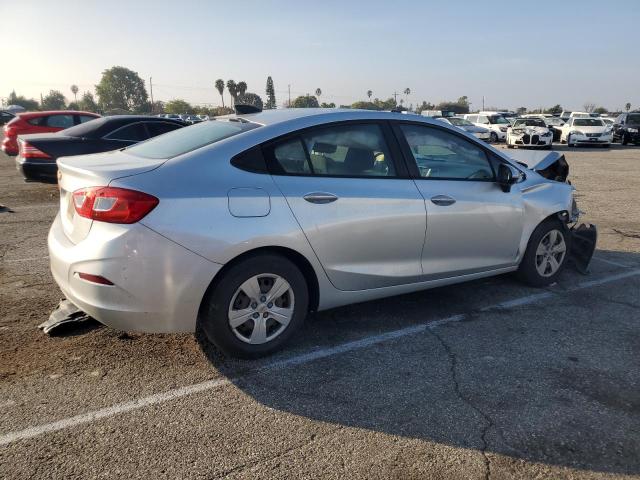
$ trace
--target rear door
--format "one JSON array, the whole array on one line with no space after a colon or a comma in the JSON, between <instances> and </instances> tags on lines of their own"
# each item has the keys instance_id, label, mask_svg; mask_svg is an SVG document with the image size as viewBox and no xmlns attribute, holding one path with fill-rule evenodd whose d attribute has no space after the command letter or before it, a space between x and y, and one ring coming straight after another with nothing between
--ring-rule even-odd
<instances>
[{"instance_id":1,"label":"rear door","mask_svg":"<svg viewBox=\"0 0 640 480\"><path fill-rule=\"evenodd\" d=\"M422 266L426 279L459 276L513 265L518 257L519 245L523 230L524 207L519 189L514 188L509 192L504 192L495 182L494 166L489 153L476 142L448 129L423 124L399 123L394 126L418 188L425 200L427 215L427 229L424 250L422 256Z\"/></svg>"},{"instance_id":2,"label":"rear door","mask_svg":"<svg viewBox=\"0 0 640 480\"><path fill-rule=\"evenodd\" d=\"M409 178L393 135L386 124L373 122L342 122L338 124L312 128L282 139L266 146L264 152L274 178L334 286L341 290L360 290L416 282L422 274L420 258L424 240L426 221L424 202L413 181Z\"/></svg>"}]
</instances>

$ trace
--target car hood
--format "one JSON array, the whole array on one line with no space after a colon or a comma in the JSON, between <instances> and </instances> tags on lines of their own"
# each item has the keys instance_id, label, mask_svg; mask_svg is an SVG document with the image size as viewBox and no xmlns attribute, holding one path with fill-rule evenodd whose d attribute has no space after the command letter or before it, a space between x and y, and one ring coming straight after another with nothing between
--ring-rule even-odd
<instances>
[{"instance_id":1,"label":"car hood","mask_svg":"<svg viewBox=\"0 0 640 480\"><path fill-rule=\"evenodd\" d=\"M585 133L603 133L608 130L609 130L607 127L603 126L575 126L575 125L570 129L573 131L579 131Z\"/></svg>"},{"instance_id":2,"label":"car hood","mask_svg":"<svg viewBox=\"0 0 640 480\"><path fill-rule=\"evenodd\" d=\"M489 129L482 127L474 125L463 125L458 127L460 128L467 132L474 133L484 133L489 132Z\"/></svg>"},{"instance_id":3,"label":"car hood","mask_svg":"<svg viewBox=\"0 0 640 480\"><path fill-rule=\"evenodd\" d=\"M515 150L511 150L504 153L513 160L529 169L534 171L546 178L553 180L564 182L568 179L569 167L563 154L556 151Z\"/></svg>"},{"instance_id":4,"label":"car hood","mask_svg":"<svg viewBox=\"0 0 640 480\"><path fill-rule=\"evenodd\" d=\"M546 127L532 126L519 126L515 127L510 127L513 134L527 134L531 135L536 134L540 135L546 133L550 130Z\"/></svg>"}]
</instances>

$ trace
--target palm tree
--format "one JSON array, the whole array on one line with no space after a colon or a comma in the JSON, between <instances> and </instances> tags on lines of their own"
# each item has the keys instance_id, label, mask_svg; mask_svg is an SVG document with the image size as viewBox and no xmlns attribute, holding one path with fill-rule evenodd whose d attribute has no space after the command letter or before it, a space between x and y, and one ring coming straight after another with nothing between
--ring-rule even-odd
<instances>
[{"instance_id":1,"label":"palm tree","mask_svg":"<svg viewBox=\"0 0 640 480\"><path fill-rule=\"evenodd\" d=\"M631 103L626 103L625 108L627 112L631 109L631 105L632 107Z\"/></svg>"},{"instance_id":2,"label":"palm tree","mask_svg":"<svg viewBox=\"0 0 640 480\"><path fill-rule=\"evenodd\" d=\"M405 88L404 93L407 98L407 102L408 100L408 96L409 96L411 92L410 88L406 87L408 88Z\"/></svg>"},{"instance_id":3,"label":"palm tree","mask_svg":"<svg viewBox=\"0 0 640 480\"><path fill-rule=\"evenodd\" d=\"M233 107L238 91L238 87L235 81L233 80L228 80L226 84L227 89L231 97L231 103Z\"/></svg>"},{"instance_id":4,"label":"palm tree","mask_svg":"<svg viewBox=\"0 0 640 480\"><path fill-rule=\"evenodd\" d=\"M237 90L240 95L244 95L248 88L246 82L242 81L239 81L237 85Z\"/></svg>"},{"instance_id":5,"label":"palm tree","mask_svg":"<svg viewBox=\"0 0 640 480\"><path fill-rule=\"evenodd\" d=\"M320 88L317 88L315 92L316 96L318 99L319 102L320 97L322 94L322 92Z\"/></svg>"},{"instance_id":6,"label":"palm tree","mask_svg":"<svg viewBox=\"0 0 640 480\"><path fill-rule=\"evenodd\" d=\"M369 99L369 102L373 93L372 90L368 90L367 93L367 95Z\"/></svg>"},{"instance_id":7,"label":"palm tree","mask_svg":"<svg viewBox=\"0 0 640 480\"><path fill-rule=\"evenodd\" d=\"M74 96L74 103L78 104L77 103L77 94L79 90L77 85L73 84L74 85L71 85L70 89L72 92Z\"/></svg>"},{"instance_id":8,"label":"palm tree","mask_svg":"<svg viewBox=\"0 0 640 480\"><path fill-rule=\"evenodd\" d=\"M223 109L225 107L224 102L224 98L223 94L225 86L224 80L222 79L217 79L215 82L215 87L221 96L222 102Z\"/></svg>"}]
</instances>

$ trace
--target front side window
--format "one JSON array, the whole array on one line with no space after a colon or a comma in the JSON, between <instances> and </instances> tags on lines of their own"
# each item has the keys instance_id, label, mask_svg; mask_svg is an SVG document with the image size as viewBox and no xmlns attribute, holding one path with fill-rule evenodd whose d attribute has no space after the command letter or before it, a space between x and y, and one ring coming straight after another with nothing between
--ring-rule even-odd
<instances>
[{"instance_id":1,"label":"front side window","mask_svg":"<svg viewBox=\"0 0 640 480\"><path fill-rule=\"evenodd\" d=\"M640 125L640 113L636 113L634 114L629 114L627 118L627 123L631 125Z\"/></svg>"},{"instance_id":2,"label":"front side window","mask_svg":"<svg viewBox=\"0 0 640 480\"><path fill-rule=\"evenodd\" d=\"M422 178L461 180L494 180L493 171L484 150L463 138L442 130L426 126L405 124L400 127L408 144Z\"/></svg>"},{"instance_id":3,"label":"front side window","mask_svg":"<svg viewBox=\"0 0 640 480\"><path fill-rule=\"evenodd\" d=\"M271 158L275 173L301 175L361 177L394 177L396 173L392 158L380 126L373 124L357 124L353 125L340 125L314 129L267 149L267 156Z\"/></svg>"},{"instance_id":4,"label":"front side window","mask_svg":"<svg viewBox=\"0 0 640 480\"><path fill-rule=\"evenodd\" d=\"M74 126L74 120L73 115L50 115L47 119L47 127L60 128L65 129Z\"/></svg>"}]
</instances>

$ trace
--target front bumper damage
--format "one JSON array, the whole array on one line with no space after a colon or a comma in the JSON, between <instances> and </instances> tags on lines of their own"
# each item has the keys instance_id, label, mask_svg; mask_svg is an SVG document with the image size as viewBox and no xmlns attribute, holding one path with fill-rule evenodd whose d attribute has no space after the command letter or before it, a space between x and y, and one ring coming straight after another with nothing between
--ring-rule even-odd
<instances>
[{"instance_id":1,"label":"front bumper damage","mask_svg":"<svg viewBox=\"0 0 640 480\"><path fill-rule=\"evenodd\" d=\"M579 212L574 204L573 211L570 217L565 211L558 216L565 226L567 234L569 238L569 260L581 274L588 274L591 261L595 252L597 241L597 229L596 225L588 223L578 222Z\"/></svg>"}]
</instances>

